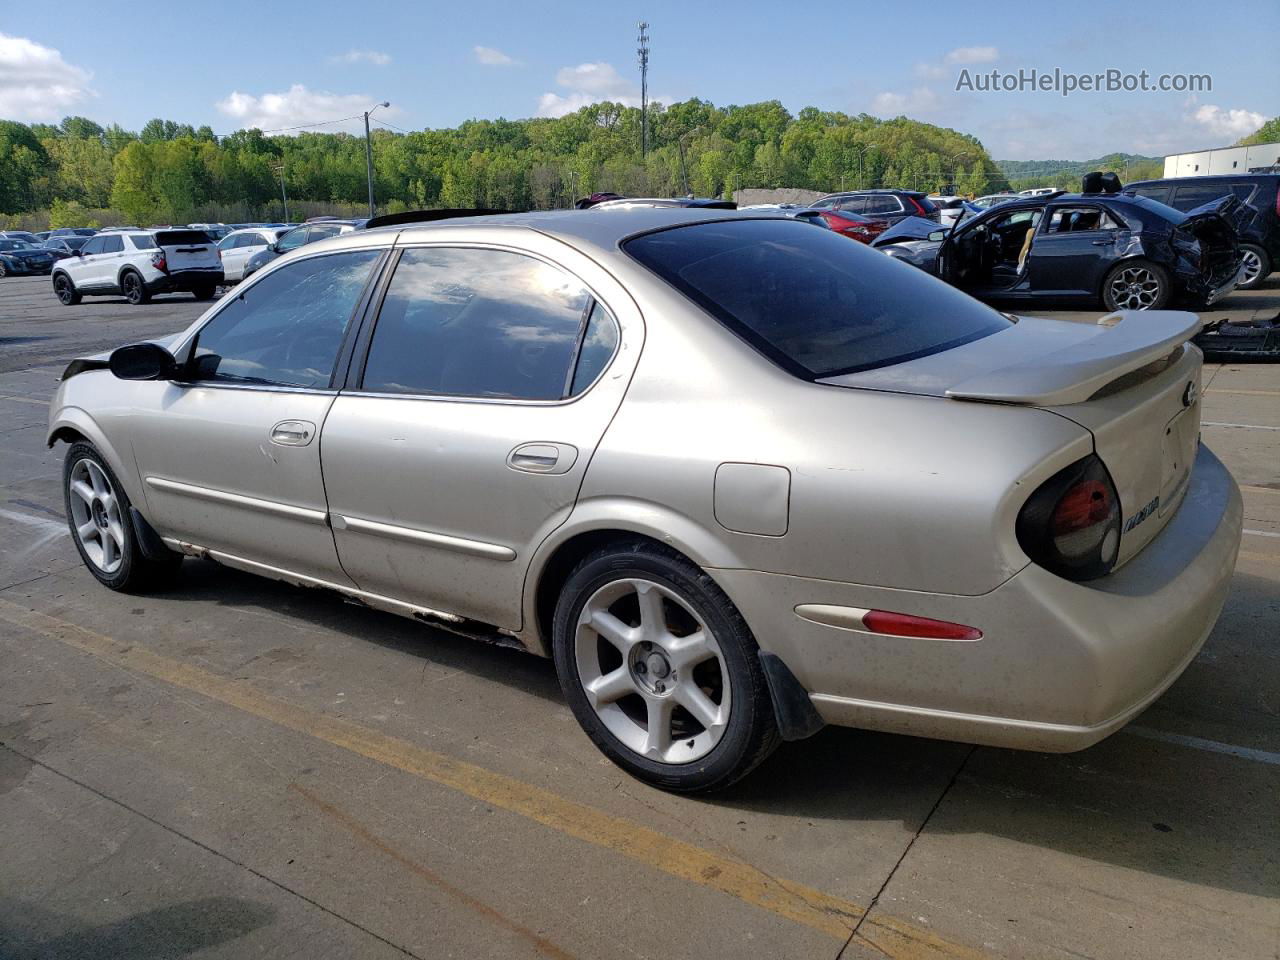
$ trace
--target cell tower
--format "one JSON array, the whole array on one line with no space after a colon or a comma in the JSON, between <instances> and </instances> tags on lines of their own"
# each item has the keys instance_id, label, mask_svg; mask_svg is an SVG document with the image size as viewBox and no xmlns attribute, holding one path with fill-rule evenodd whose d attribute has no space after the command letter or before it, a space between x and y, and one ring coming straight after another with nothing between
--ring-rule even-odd
<instances>
[{"instance_id":1,"label":"cell tower","mask_svg":"<svg viewBox=\"0 0 1280 960\"><path fill-rule=\"evenodd\" d=\"M647 72L649 57L649 50L648 23L642 20L638 25L638 60L641 76L641 120L642 126L641 135L642 161L647 154L648 140L647 105Z\"/></svg>"}]
</instances>

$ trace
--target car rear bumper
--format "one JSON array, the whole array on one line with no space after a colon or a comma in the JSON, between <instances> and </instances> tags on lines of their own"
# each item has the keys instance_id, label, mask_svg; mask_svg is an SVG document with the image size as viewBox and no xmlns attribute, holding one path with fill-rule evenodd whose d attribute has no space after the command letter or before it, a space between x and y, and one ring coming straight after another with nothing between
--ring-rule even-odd
<instances>
[{"instance_id":1,"label":"car rear bumper","mask_svg":"<svg viewBox=\"0 0 1280 960\"><path fill-rule=\"evenodd\" d=\"M709 571L743 613L763 650L778 655L807 690L817 711L827 723L1007 747L1060 752L1082 749L1118 730L1163 693L1195 657L1216 622L1227 595L1241 536L1242 512L1239 489L1221 462L1203 446L1198 454L1185 500L1172 520L1142 552L1110 576L1088 583L1074 583L1031 564L989 594L971 597L912 592L738 570ZM889 610L971 625L984 633L977 641L944 641L885 636L813 622L794 612L804 603Z\"/></svg>"},{"instance_id":2,"label":"car rear bumper","mask_svg":"<svg viewBox=\"0 0 1280 960\"><path fill-rule=\"evenodd\" d=\"M213 269L183 270L160 275L147 281L148 291L155 293L178 292L192 292L196 289L224 283L224 271L220 268Z\"/></svg>"}]
</instances>

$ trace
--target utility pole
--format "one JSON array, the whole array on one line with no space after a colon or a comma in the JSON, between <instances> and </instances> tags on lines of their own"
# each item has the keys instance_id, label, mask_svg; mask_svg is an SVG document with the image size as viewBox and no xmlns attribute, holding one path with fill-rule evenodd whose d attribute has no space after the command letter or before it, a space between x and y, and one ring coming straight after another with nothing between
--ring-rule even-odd
<instances>
[{"instance_id":1,"label":"utility pole","mask_svg":"<svg viewBox=\"0 0 1280 960\"><path fill-rule=\"evenodd\" d=\"M638 25L638 40L639 46L637 51L641 77L641 139L642 163L646 157L648 146L647 97L647 73L649 58L649 50L648 23L642 20Z\"/></svg>"},{"instance_id":2,"label":"utility pole","mask_svg":"<svg viewBox=\"0 0 1280 960\"><path fill-rule=\"evenodd\" d=\"M380 107L390 107L389 102L385 101L376 105L363 113L366 143L366 156L368 191L369 218L373 218L375 214L375 208L374 187L370 130L369 119L370 115Z\"/></svg>"},{"instance_id":3,"label":"utility pole","mask_svg":"<svg viewBox=\"0 0 1280 960\"><path fill-rule=\"evenodd\" d=\"M285 165L282 157L281 163L276 169L280 177L280 182L282 194L283 209L284 213L283 218L283 222L288 223L289 221L286 189L285 184Z\"/></svg>"}]
</instances>

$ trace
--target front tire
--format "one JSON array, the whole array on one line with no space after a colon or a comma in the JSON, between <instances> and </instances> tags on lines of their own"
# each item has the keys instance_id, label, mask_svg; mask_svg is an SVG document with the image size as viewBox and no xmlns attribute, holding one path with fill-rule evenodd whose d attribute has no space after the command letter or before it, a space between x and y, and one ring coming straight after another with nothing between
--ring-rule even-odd
<instances>
[{"instance_id":1,"label":"front tire","mask_svg":"<svg viewBox=\"0 0 1280 960\"><path fill-rule=\"evenodd\" d=\"M1170 299L1171 288L1167 271L1155 263L1142 259L1132 259L1116 265L1107 274L1102 285L1103 303L1108 311L1127 310L1154 310L1163 309Z\"/></svg>"},{"instance_id":2,"label":"front tire","mask_svg":"<svg viewBox=\"0 0 1280 960\"><path fill-rule=\"evenodd\" d=\"M756 642L738 610L706 573L676 552L642 541L614 544L590 554L573 571L562 589L553 620L553 649L558 676L571 709L586 733L609 759L635 777L665 790L690 793L720 790L746 775L770 754L780 739Z\"/></svg>"},{"instance_id":3,"label":"front tire","mask_svg":"<svg viewBox=\"0 0 1280 960\"><path fill-rule=\"evenodd\" d=\"M1258 287L1266 280L1272 269L1272 264L1270 258L1265 250L1253 244L1241 244L1240 249L1243 260L1242 264L1244 269L1241 281L1237 284L1237 289L1244 290L1250 290Z\"/></svg>"},{"instance_id":4,"label":"front tire","mask_svg":"<svg viewBox=\"0 0 1280 960\"><path fill-rule=\"evenodd\" d=\"M55 293L62 304L67 306L79 304L82 298L80 294L76 291L73 283L66 274L58 274L53 280Z\"/></svg>"},{"instance_id":5,"label":"front tire","mask_svg":"<svg viewBox=\"0 0 1280 960\"><path fill-rule=\"evenodd\" d=\"M73 541L85 565L98 581L110 589L125 592L138 592L161 584L172 578L183 560L180 554L172 553L156 559L148 558L142 551L131 520L131 502L109 466L92 444L78 441L69 447L64 462L63 479L65 510Z\"/></svg>"},{"instance_id":6,"label":"front tire","mask_svg":"<svg viewBox=\"0 0 1280 960\"><path fill-rule=\"evenodd\" d=\"M150 295L140 274L130 270L125 273L121 280L121 286L124 296L131 305L141 305L147 303L150 299Z\"/></svg>"}]
</instances>

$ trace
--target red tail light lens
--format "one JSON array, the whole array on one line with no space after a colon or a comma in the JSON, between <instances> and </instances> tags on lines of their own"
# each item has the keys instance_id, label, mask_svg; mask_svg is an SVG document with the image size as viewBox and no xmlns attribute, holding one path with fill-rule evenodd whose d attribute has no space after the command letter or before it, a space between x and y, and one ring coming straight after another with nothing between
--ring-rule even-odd
<instances>
[{"instance_id":1,"label":"red tail light lens","mask_svg":"<svg viewBox=\"0 0 1280 960\"><path fill-rule=\"evenodd\" d=\"M1090 455L1054 475L1032 494L1018 515L1016 531L1019 544L1033 561L1059 575L1077 581L1093 579L1111 572L1118 556L1121 531L1121 511L1115 487L1105 466L1096 455Z\"/></svg>"},{"instance_id":2,"label":"red tail light lens","mask_svg":"<svg viewBox=\"0 0 1280 960\"><path fill-rule=\"evenodd\" d=\"M897 636L947 640L974 641L983 637L982 631L970 626L900 613L877 610L868 610L862 617L863 627L872 632Z\"/></svg>"},{"instance_id":3,"label":"red tail light lens","mask_svg":"<svg viewBox=\"0 0 1280 960\"><path fill-rule=\"evenodd\" d=\"M167 272L167 263L163 253L152 254L150 259L153 267L163 272Z\"/></svg>"}]
</instances>

